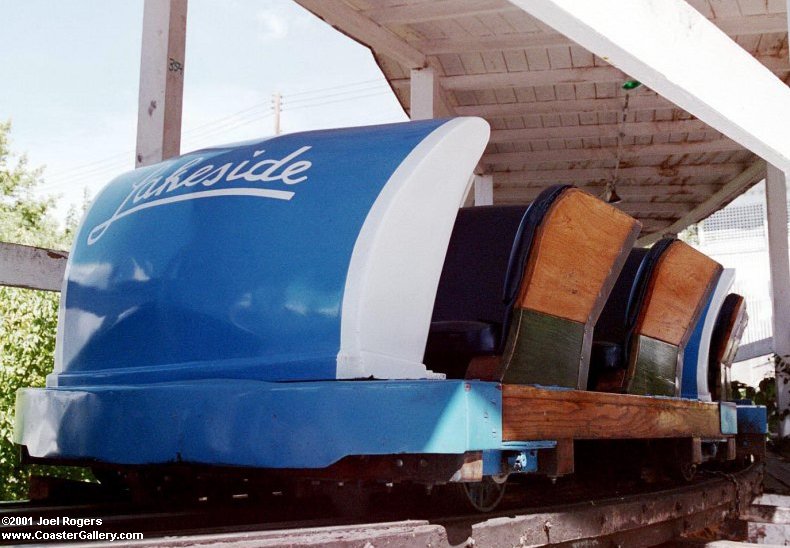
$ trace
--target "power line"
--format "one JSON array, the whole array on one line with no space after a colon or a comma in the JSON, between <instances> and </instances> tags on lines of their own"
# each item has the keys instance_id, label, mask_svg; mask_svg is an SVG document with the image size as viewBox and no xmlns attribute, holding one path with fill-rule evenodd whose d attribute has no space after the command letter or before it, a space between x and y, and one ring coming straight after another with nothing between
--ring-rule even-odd
<instances>
[{"instance_id":1,"label":"power line","mask_svg":"<svg viewBox=\"0 0 790 548\"><path fill-rule=\"evenodd\" d=\"M295 104L333 97L374 90L389 91L390 87L382 88L379 83L375 85L357 89L333 93L329 94L325 94L320 97L313 97L301 98L293 100L289 100L290 96L286 95L284 98L284 104Z\"/></svg>"},{"instance_id":2,"label":"power line","mask_svg":"<svg viewBox=\"0 0 790 548\"><path fill-rule=\"evenodd\" d=\"M343 84L334 86L292 93L284 94L290 97L295 97L305 95L316 94L321 93L326 91L330 91L343 88L352 87L365 84L369 84L373 82L378 82L382 80L379 78Z\"/></svg>"},{"instance_id":3,"label":"power line","mask_svg":"<svg viewBox=\"0 0 790 548\"><path fill-rule=\"evenodd\" d=\"M309 104L299 105L295 107L291 108L284 108L285 111L294 110L298 110L306 108L311 108L331 104L365 98L384 95L388 93L388 90L384 91L368 94L327 101L318 102L313 104Z\"/></svg>"},{"instance_id":4,"label":"power line","mask_svg":"<svg viewBox=\"0 0 790 548\"><path fill-rule=\"evenodd\" d=\"M375 90L384 82L377 78L288 94L284 97L282 110L296 110L383 95L390 92L389 87L373 93L362 93ZM182 134L185 143L200 141L218 134L231 131L258 121L266 119L274 114L270 102L257 103L230 114L192 128ZM107 174L115 173L127 166L127 158L134 155L134 149L111 155L105 158L69 168L48 177L57 181L43 186L39 190L50 190L87 177L94 178ZM265 108L269 109L261 116L256 111ZM327 91L335 91L321 96L311 96ZM339 97L333 100L326 100L327 97Z\"/></svg>"}]
</instances>

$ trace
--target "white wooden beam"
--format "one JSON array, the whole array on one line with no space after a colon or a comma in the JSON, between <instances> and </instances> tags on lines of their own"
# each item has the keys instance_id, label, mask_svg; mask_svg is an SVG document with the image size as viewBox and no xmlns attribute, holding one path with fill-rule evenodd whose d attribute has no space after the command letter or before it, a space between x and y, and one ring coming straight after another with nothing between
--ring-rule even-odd
<instances>
[{"instance_id":1,"label":"white wooden beam","mask_svg":"<svg viewBox=\"0 0 790 548\"><path fill-rule=\"evenodd\" d=\"M483 156L482 163L488 165L532 165L542 162L567 162L608 159L615 159L617 152L617 147L603 147L599 148L579 148L530 152L491 153ZM710 141L698 141L683 143L666 143L646 145L635 145L623 146L621 160L625 161L631 158L638 158L649 156L687 155L686 154L743 150L741 146L729 139L724 138Z\"/></svg>"},{"instance_id":2,"label":"white wooden beam","mask_svg":"<svg viewBox=\"0 0 790 548\"><path fill-rule=\"evenodd\" d=\"M707 19L682 0L599 0L595 2L579 2L575 0L510 0L516 5L575 41L590 51L611 63L684 109L783 170L790 169L790 92L787 86Z\"/></svg>"},{"instance_id":3,"label":"white wooden beam","mask_svg":"<svg viewBox=\"0 0 790 548\"><path fill-rule=\"evenodd\" d=\"M54 291L60 291L62 285L68 256L67 252L22 245L0 242L0 286L7 286Z\"/></svg>"},{"instance_id":4,"label":"white wooden beam","mask_svg":"<svg viewBox=\"0 0 790 548\"><path fill-rule=\"evenodd\" d=\"M414 46L427 55L454 54L506 50L518 50L577 45L571 39L559 33L553 32L531 32L502 35L473 37L461 39L454 37L450 38L423 40L413 42ZM738 17L727 17L715 18L710 21L728 35L734 37L786 32L786 20L784 12ZM433 3L416 4L414 7L433 4ZM447 16L455 16L455 12L449 11Z\"/></svg>"},{"instance_id":5,"label":"white wooden beam","mask_svg":"<svg viewBox=\"0 0 790 548\"><path fill-rule=\"evenodd\" d=\"M426 63L426 56L390 30L378 24L350 6L342 0L294 0L299 4L339 30L371 48L378 54L387 56L398 62L408 69L425 67Z\"/></svg>"},{"instance_id":6,"label":"white wooden beam","mask_svg":"<svg viewBox=\"0 0 790 548\"><path fill-rule=\"evenodd\" d=\"M494 205L493 178L491 174L485 174L483 175L475 175L474 182L474 206Z\"/></svg>"},{"instance_id":7,"label":"white wooden beam","mask_svg":"<svg viewBox=\"0 0 790 548\"><path fill-rule=\"evenodd\" d=\"M419 69L412 69L410 75L410 117L412 120L431 119L435 117L435 110L434 106L438 101L438 84L434 69L427 67Z\"/></svg>"},{"instance_id":8,"label":"white wooden beam","mask_svg":"<svg viewBox=\"0 0 790 548\"><path fill-rule=\"evenodd\" d=\"M736 363L763 356L773 353L773 342L772 338L766 338L739 346L734 362Z\"/></svg>"},{"instance_id":9,"label":"white wooden beam","mask_svg":"<svg viewBox=\"0 0 790 548\"><path fill-rule=\"evenodd\" d=\"M705 218L713 213L729 202L765 176L766 170L766 163L762 160L758 160L725 185L718 191L678 220L666 228L663 232L651 234L641 238L637 241L637 245L644 246L650 245L662 238L664 233L677 234L688 226Z\"/></svg>"},{"instance_id":10,"label":"white wooden beam","mask_svg":"<svg viewBox=\"0 0 790 548\"><path fill-rule=\"evenodd\" d=\"M180 154L184 61L186 25L187 0L145 0L144 6L137 131L136 167L149 165Z\"/></svg>"},{"instance_id":11,"label":"white wooden beam","mask_svg":"<svg viewBox=\"0 0 790 548\"><path fill-rule=\"evenodd\" d=\"M788 252L788 228L786 173L770 164L767 168L766 181L766 204L770 271L771 275L771 293L773 313L772 319L773 333L773 351L784 360L776 365L777 405L780 417L786 409L790 414L790 349L790 256ZM786 416L780 423L779 436L784 437L790 436L790 416Z\"/></svg>"}]
</instances>

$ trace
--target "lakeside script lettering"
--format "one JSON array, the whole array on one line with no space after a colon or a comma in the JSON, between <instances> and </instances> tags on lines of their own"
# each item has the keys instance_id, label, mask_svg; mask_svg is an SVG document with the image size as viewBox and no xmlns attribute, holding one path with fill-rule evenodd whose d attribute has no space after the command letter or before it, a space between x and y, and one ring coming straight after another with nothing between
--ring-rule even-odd
<instances>
[{"instance_id":1,"label":"lakeside script lettering","mask_svg":"<svg viewBox=\"0 0 790 548\"><path fill-rule=\"evenodd\" d=\"M217 165L204 162L205 158L201 156L194 158L179 167L166 178L163 173L173 165L167 163L139 181L133 183L130 191L111 217L92 228L88 234L87 244L92 245L102 237L111 225L120 219L144 209L183 201L220 196L245 196L285 200L289 200L295 195L293 191L261 187L259 183L273 183L278 182L291 186L308 180L307 173L313 163L300 157L312 146L304 146L279 159L261 157L266 149L252 151L251 158ZM181 189L194 189L187 192ZM243 182L258 184L249 185Z\"/></svg>"}]
</instances>

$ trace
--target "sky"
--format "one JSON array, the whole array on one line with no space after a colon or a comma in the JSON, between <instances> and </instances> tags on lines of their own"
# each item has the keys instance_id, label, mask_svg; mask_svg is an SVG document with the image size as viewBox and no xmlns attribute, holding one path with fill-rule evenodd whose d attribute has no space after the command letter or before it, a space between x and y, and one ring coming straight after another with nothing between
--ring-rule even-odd
<instances>
[{"instance_id":1,"label":"sky","mask_svg":"<svg viewBox=\"0 0 790 548\"><path fill-rule=\"evenodd\" d=\"M11 146L14 153L26 153L31 165L45 167L40 193L57 196L57 216L62 219L71 204L81 205L86 187L91 197L115 176L134 167L143 5L143 0L0 0L0 121L12 120ZM407 119L367 48L344 36L290 0L189 0L184 77L182 153L211 145L273 135L272 94L283 94L281 125L284 132L403 121Z\"/></svg>"}]
</instances>

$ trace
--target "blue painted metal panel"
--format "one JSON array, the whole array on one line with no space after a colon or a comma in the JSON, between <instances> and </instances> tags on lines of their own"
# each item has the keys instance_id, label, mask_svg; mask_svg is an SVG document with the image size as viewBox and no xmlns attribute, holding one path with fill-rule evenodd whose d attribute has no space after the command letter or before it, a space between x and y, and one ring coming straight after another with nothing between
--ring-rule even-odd
<instances>
[{"instance_id":1,"label":"blue painted metal panel","mask_svg":"<svg viewBox=\"0 0 790 548\"><path fill-rule=\"evenodd\" d=\"M738 433L745 434L767 434L768 430L767 423L767 411L765 406L749 405L737 405L737 417Z\"/></svg>"},{"instance_id":2,"label":"blue painted metal panel","mask_svg":"<svg viewBox=\"0 0 790 548\"><path fill-rule=\"evenodd\" d=\"M148 464L180 461L221 465L281 468L297 467L312 468L325 467L348 455L367 455L411 453L461 454L467 451L505 448L501 435L501 387L495 383L475 381L344 381L273 383L259 381L213 380L134 386L99 386L75 388L22 389L18 394L15 442L26 446L32 456L67 459L92 459L119 464Z\"/></svg>"},{"instance_id":3,"label":"blue painted metal panel","mask_svg":"<svg viewBox=\"0 0 790 548\"><path fill-rule=\"evenodd\" d=\"M210 378L276 380L334 379L339 346L341 305L350 257L362 224L382 188L407 155L446 119L401 124L301 133L200 151L119 176L99 194L86 216L69 259L57 372L47 380L50 386L63 386L161 382Z\"/></svg>"}]
</instances>

